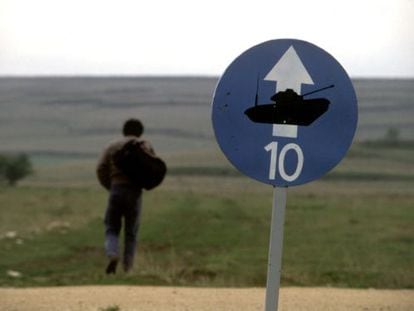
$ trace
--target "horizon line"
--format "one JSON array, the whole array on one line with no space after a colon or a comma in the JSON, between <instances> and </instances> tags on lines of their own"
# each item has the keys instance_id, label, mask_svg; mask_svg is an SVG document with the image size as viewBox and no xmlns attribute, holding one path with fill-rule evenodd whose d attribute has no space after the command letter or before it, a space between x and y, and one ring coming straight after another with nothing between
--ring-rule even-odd
<instances>
[{"instance_id":1,"label":"horizon line","mask_svg":"<svg viewBox=\"0 0 414 311\"><path fill-rule=\"evenodd\" d=\"M221 77L221 75L207 74L66 74L61 74L0 74L0 79L9 78L74 78L215 78L217 79ZM358 75L352 76L348 76L352 79L394 80L413 80L414 76L396 76L374 75Z\"/></svg>"}]
</instances>

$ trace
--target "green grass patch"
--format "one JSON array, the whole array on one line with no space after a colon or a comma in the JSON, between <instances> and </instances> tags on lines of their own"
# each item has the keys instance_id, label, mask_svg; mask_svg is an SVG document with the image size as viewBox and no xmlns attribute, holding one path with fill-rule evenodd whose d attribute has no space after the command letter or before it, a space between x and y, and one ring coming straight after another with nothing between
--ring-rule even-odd
<instances>
[{"instance_id":1,"label":"green grass patch","mask_svg":"<svg viewBox=\"0 0 414 311\"><path fill-rule=\"evenodd\" d=\"M169 168L168 173L173 176L202 176L235 177L239 177L244 176L232 166L224 167L202 166L184 166L186 167L180 166L182 167L173 167Z\"/></svg>"},{"instance_id":2,"label":"green grass patch","mask_svg":"<svg viewBox=\"0 0 414 311\"><path fill-rule=\"evenodd\" d=\"M335 171L328 174L321 179L327 181L331 181L335 180L340 181L351 181L349 182L358 181L377 181L392 182L396 181L405 182L414 182L414 175L410 174L381 173L371 172L349 171L343 172L339 171Z\"/></svg>"},{"instance_id":3,"label":"green grass patch","mask_svg":"<svg viewBox=\"0 0 414 311\"><path fill-rule=\"evenodd\" d=\"M248 286L265 286L266 279L269 231L272 199L271 195L245 191L234 197L218 194L205 194L192 191L172 191L158 190L145 194L143 216L140 234L139 249L133 273L126 275L122 273L109 277L104 274L106 262L103 250L103 230L102 217L105 206L106 196L103 191L91 189L10 188L1 190L0 205L8 204L7 221L2 221L0 228L0 286L41 286L95 284L120 284L241 287ZM282 285L394 288L413 288L414 278L411 272L414 258L413 229L414 212L412 208L413 196L395 194L343 196L319 196L296 193L288 198L286 218L282 281ZM68 206L64 209L57 202L64 202ZM32 222L37 223L38 227L33 227ZM30 214L27 208L30 201Z\"/></svg>"},{"instance_id":4,"label":"green grass patch","mask_svg":"<svg viewBox=\"0 0 414 311\"><path fill-rule=\"evenodd\" d=\"M362 145L371 148L377 148L388 149L393 148L391 149L410 150L414 150L414 141L412 140L389 140L381 139L379 140L369 140L362 143L360 144Z\"/></svg>"}]
</instances>

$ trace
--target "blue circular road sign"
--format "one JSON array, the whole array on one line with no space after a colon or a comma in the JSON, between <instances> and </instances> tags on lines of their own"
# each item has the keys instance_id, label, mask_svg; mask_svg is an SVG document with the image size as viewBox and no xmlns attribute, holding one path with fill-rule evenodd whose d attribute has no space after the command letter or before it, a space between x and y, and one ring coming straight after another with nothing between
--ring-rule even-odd
<instances>
[{"instance_id":1,"label":"blue circular road sign","mask_svg":"<svg viewBox=\"0 0 414 311\"><path fill-rule=\"evenodd\" d=\"M310 43L294 39L280 39L262 43L247 50L233 61L225 71L218 83L214 95L212 109L212 122L218 144L230 162L242 173L259 181L276 186L291 186L303 184L319 178L338 164L345 155L352 142L357 124L357 101L352 82L343 68L332 56L322 49Z\"/></svg>"}]
</instances>

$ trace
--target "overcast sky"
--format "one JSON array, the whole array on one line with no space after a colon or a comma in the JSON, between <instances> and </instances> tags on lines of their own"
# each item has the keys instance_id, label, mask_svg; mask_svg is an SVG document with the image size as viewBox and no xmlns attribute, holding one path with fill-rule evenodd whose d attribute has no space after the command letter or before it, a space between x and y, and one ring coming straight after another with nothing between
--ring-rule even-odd
<instances>
[{"instance_id":1,"label":"overcast sky","mask_svg":"<svg viewBox=\"0 0 414 311\"><path fill-rule=\"evenodd\" d=\"M295 38L311 42L326 50L338 60L352 77L414 77L414 0L253 0L249 1L237 0L187 0L0 0L0 75L146 75L220 75L231 62L246 49L265 41L281 38Z\"/></svg>"}]
</instances>

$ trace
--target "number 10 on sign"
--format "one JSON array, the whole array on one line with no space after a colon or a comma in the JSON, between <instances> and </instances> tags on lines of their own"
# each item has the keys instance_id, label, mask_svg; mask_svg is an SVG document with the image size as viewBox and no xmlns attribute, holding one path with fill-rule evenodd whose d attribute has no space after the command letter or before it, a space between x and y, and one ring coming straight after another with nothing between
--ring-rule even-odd
<instances>
[{"instance_id":1,"label":"number 10 on sign","mask_svg":"<svg viewBox=\"0 0 414 311\"><path fill-rule=\"evenodd\" d=\"M303 152L299 145L292 143L286 144L280 151L280 155L278 152L278 142L273 141L263 148L268 152L270 152L269 180L274 180L276 177L276 173L279 172L280 176L286 181L291 182L297 179L301 173L303 168L304 160ZM297 157L297 162L296 167L293 173L289 175L286 171L285 164L285 160L287 153L291 150L296 153Z\"/></svg>"}]
</instances>

